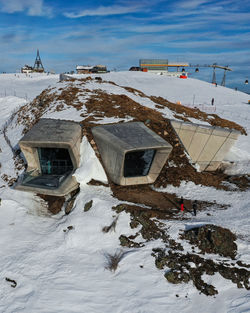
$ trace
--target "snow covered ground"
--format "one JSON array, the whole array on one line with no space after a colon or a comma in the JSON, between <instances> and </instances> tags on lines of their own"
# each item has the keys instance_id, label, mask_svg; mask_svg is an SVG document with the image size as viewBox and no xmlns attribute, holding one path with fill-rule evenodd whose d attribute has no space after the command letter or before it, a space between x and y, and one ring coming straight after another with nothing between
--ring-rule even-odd
<instances>
[{"instance_id":1,"label":"snow covered ground","mask_svg":"<svg viewBox=\"0 0 250 313\"><path fill-rule=\"evenodd\" d=\"M111 208L120 202L112 196L110 188L102 186L90 186L86 184L91 178L106 181L105 174L91 147L84 137L82 144L82 151L88 151L89 158L83 153L80 167L75 174L80 184L81 191L76 200L74 209L71 214L66 216L63 212L55 216L49 216L40 198L31 193L20 192L8 187L0 177L0 269L0 312L9 313L25 312L36 313L102 312L127 313L175 312L200 313L237 313L250 312L250 300L249 291L237 288L235 284L217 275L205 277L206 281L211 280L220 293L214 297L208 297L198 292L191 283L178 285L169 284L163 276L164 270L160 271L155 267L151 248L163 246L160 241L148 242L144 247L137 249L122 249L125 253L116 271L112 272L106 269L106 253L114 253L120 249L119 238L121 234L130 235L138 229L130 230L130 216L122 211L119 215L115 232L103 233L102 228L110 224L117 215ZM202 105L206 111L216 110L219 116L235 121L250 131L250 107L247 103L250 98L247 94L189 78L185 80L145 73L121 72L101 75L106 81L113 81L122 86L130 86L150 95L160 96L174 102L179 101L185 105ZM171 236L178 241L178 232L193 225L210 223L229 228L239 236L237 240L238 250L237 260L250 264L250 209L250 192L223 191L208 187L194 185L190 182L183 182L179 188L168 186L165 190L188 199L197 199L232 205L226 210L209 209L210 216L204 211L194 218L190 215L187 221L165 221ZM1 176L5 174L15 176L11 151L3 136L3 129L16 109L26 103L25 93L28 99L32 99L48 86L58 86L58 75L34 75L30 77L20 74L0 74L0 105L1 109L0 124L0 149ZM241 136L236 145L227 156L229 160L236 159L240 161L234 171L249 174L250 148L249 136ZM79 121L79 112L73 108L62 112L47 111L45 117L64 118ZM21 136L21 126L15 128L11 123L7 134L12 144L17 144ZM93 207L84 213L84 204L93 199ZM17 284L16 288L12 288L6 277L15 280ZM108 92L118 93L120 89L115 87ZM211 108L211 98L215 98L215 107ZM13 90L13 95L5 94L5 90ZM145 106L151 105L147 99Z\"/></svg>"},{"instance_id":2,"label":"snow covered ground","mask_svg":"<svg viewBox=\"0 0 250 313\"><path fill-rule=\"evenodd\" d=\"M53 74L40 74L36 73L28 74L16 73L18 74L0 74L0 98L8 96L15 96L29 100L31 100L39 94L42 90L55 83L59 79L59 75Z\"/></svg>"}]
</instances>

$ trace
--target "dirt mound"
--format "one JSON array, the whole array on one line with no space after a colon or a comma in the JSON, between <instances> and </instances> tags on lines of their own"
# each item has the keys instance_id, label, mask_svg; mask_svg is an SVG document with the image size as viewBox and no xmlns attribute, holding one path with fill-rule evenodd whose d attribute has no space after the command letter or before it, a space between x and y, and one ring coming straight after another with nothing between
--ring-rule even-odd
<instances>
[{"instance_id":1,"label":"dirt mound","mask_svg":"<svg viewBox=\"0 0 250 313\"><path fill-rule=\"evenodd\" d=\"M152 214L151 218L152 217L156 217L160 219L170 219L180 218L181 211L180 210L180 200L175 194L171 194L164 192L157 191L153 190L150 186L146 185L128 186L120 186L110 183L114 196L118 199L122 201L126 201L140 205L145 205L151 208L150 211L152 213L147 212L150 210L144 208L143 210L141 207L140 211L144 211L148 214ZM193 211L192 208L193 201L186 199L184 201L184 213L191 212ZM198 210L201 211L205 208L205 209L215 204L203 201L198 201ZM217 207L221 207L221 205L216 204ZM127 212L131 210L126 209Z\"/></svg>"},{"instance_id":2,"label":"dirt mound","mask_svg":"<svg viewBox=\"0 0 250 313\"><path fill-rule=\"evenodd\" d=\"M222 255L220 256L230 257L234 260L237 253L237 246L235 242L236 236L229 230L218 226L212 225L206 225L200 227L194 228L186 231L182 234L181 238L189 241L193 245L198 246L202 253L212 253Z\"/></svg>"},{"instance_id":3,"label":"dirt mound","mask_svg":"<svg viewBox=\"0 0 250 313\"><path fill-rule=\"evenodd\" d=\"M244 133L244 129L239 125L232 122L221 119L217 116L207 114L196 109L186 108L183 106L172 103L160 97L149 97L140 91L130 87L119 87L134 96L134 94L143 99L148 98L155 104L155 109L146 107L135 101L127 95L121 94L110 94L102 90L98 89L98 85L105 83L119 86L113 82L97 81L97 89L93 90L88 90L88 81L95 81L89 77L84 79L69 81L65 87L57 89L55 88L50 88L44 91L31 103L21 108L17 114L17 122L24 125L24 134L43 116L44 112L62 111L71 106L83 113L79 113L82 118L81 124L83 129L83 134L86 135L90 143L101 161L99 154L92 135L91 128L100 124L98 121L104 118L117 118L124 119L131 118L135 121L143 122L148 127L172 145L173 149L168 159L154 185L155 188L165 187L169 184L179 186L182 181L191 181L197 184L228 190L228 186L223 182L228 180L230 177L220 172L199 173L190 163L185 153L182 145L179 141L173 129L169 120L162 115L157 109L167 107L178 114L178 118L184 118L193 117L208 122L212 125L221 126L237 129ZM145 204L152 208L167 209L176 207L176 203L169 201L164 194L153 190L148 186L137 186L133 188L117 186L109 182L114 194L118 199L132 202ZM189 210L191 205L187 199L186 204ZM233 182L237 185L237 181Z\"/></svg>"}]
</instances>

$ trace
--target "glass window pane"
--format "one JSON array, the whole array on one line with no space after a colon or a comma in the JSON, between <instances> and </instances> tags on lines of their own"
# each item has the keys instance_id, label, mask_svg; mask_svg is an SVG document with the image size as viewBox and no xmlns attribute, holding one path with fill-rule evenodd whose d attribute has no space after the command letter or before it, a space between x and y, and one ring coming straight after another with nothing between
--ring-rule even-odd
<instances>
[{"instance_id":1,"label":"glass window pane","mask_svg":"<svg viewBox=\"0 0 250 313\"><path fill-rule=\"evenodd\" d=\"M69 153L67 149L57 148L38 148L38 152L41 168L42 174L51 175L61 175L65 173L73 170L73 166Z\"/></svg>"},{"instance_id":2,"label":"glass window pane","mask_svg":"<svg viewBox=\"0 0 250 313\"><path fill-rule=\"evenodd\" d=\"M155 155L155 150L153 149L146 149L148 150L134 151L126 153L125 157L124 166L124 177L131 177L144 176L148 175L149 171Z\"/></svg>"}]
</instances>

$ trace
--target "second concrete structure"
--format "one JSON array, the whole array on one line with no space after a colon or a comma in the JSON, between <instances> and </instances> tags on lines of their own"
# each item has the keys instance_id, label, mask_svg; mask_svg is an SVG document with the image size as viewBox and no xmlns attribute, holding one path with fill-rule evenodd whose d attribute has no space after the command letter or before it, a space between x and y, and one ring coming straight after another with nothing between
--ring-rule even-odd
<instances>
[{"instance_id":1,"label":"second concrete structure","mask_svg":"<svg viewBox=\"0 0 250 313\"><path fill-rule=\"evenodd\" d=\"M153 183L157 178L169 155L172 150L172 146L167 142L147 127L141 122L129 122L127 123L113 124L94 127L92 130L93 135L102 159L105 168L111 180L118 185L127 185L146 184Z\"/></svg>"}]
</instances>

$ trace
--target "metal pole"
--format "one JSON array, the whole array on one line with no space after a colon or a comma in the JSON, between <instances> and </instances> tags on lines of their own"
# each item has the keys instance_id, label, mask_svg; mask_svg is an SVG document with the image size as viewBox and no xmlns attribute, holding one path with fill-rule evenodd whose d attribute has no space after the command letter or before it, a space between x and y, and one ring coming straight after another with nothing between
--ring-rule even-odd
<instances>
[{"instance_id":1,"label":"metal pole","mask_svg":"<svg viewBox=\"0 0 250 313\"><path fill-rule=\"evenodd\" d=\"M221 86L225 86L226 74L226 70L224 70L224 73L223 78L221 84Z\"/></svg>"},{"instance_id":2,"label":"metal pole","mask_svg":"<svg viewBox=\"0 0 250 313\"><path fill-rule=\"evenodd\" d=\"M214 66L213 71L212 84L216 84L216 77L215 68Z\"/></svg>"}]
</instances>

